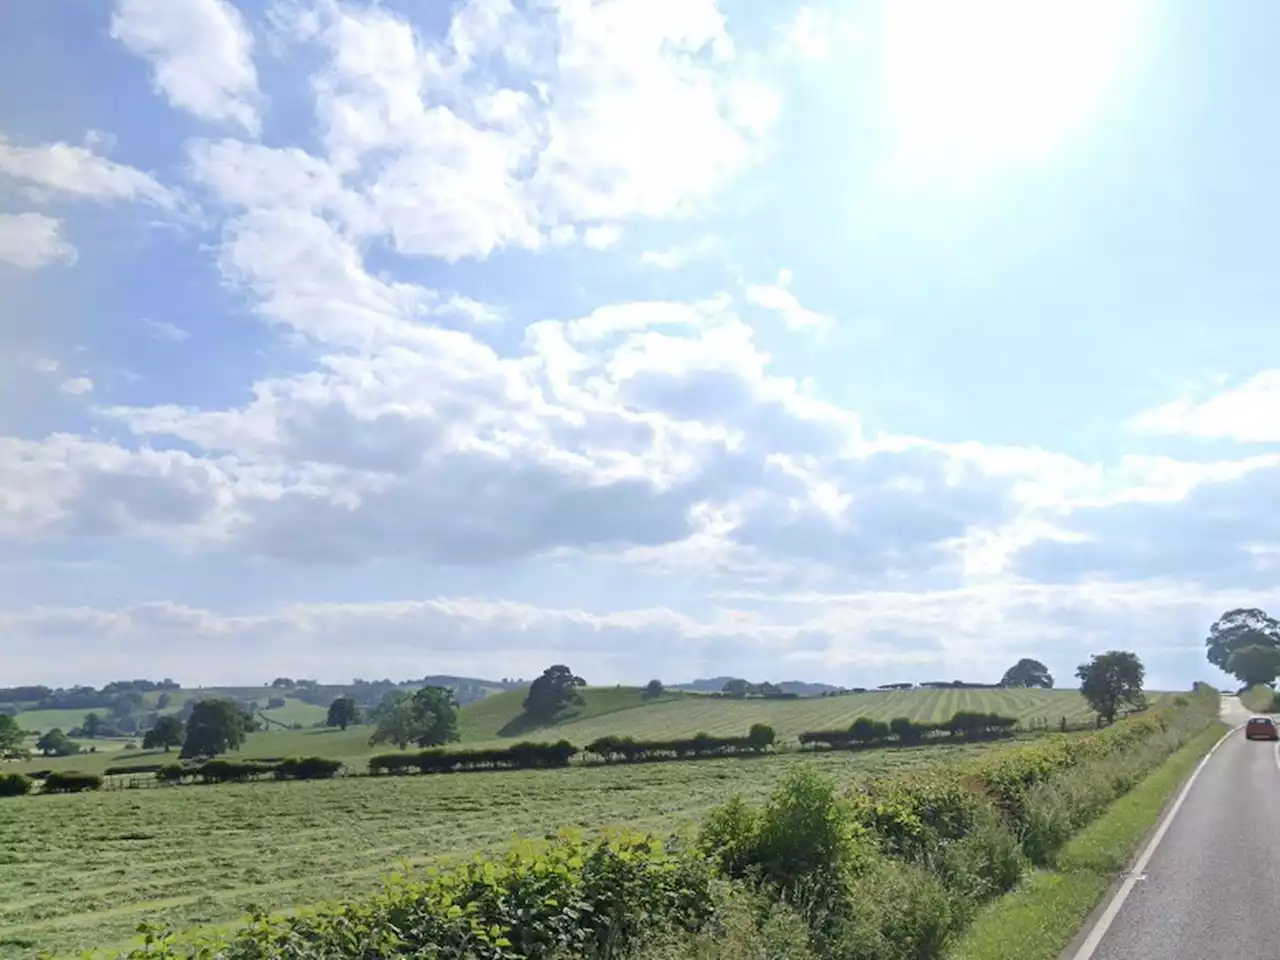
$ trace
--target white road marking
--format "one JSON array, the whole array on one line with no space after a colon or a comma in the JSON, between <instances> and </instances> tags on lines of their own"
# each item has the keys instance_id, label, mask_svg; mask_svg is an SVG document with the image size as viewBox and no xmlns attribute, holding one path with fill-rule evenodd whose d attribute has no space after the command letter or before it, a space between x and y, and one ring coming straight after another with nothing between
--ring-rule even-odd
<instances>
[{"instance_id":1,"label":"white road marking","mask_svg":"<svg viewBox=\"0 0 1280 960\"><path fill-rule=\"evenodd\" d=\"M1202 759L1183 787L1174 804L1162 820L1155 833L1099 920L1075 954L1072 960L1091 960L1116 917L1136 884L1139 875L1145 875L1146 868L1184 802L1196 780L1213 755L1226 740L1246 724L1242 723L1223 735ZM1280 743L1275 761L1280 767Z\"/></svg>"}]
</instances>

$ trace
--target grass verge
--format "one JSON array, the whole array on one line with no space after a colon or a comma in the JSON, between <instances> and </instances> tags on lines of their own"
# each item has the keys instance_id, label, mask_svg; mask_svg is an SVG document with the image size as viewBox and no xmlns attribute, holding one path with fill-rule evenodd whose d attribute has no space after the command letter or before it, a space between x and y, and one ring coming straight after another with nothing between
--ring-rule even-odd
<instances>
[{"instance_id":1,"label":"grass verge","mask_svg":"<svg viewBox=\"0 0 1280 960\"><path fill-rule=\"evenodd\" d=\"M1069 943L1109 887L1115 875L1131 862L1138 848L1176 792L1214 744L1230 728L1216 721L1186 744L1064 846L1058 857L1056 869L1032 872L1018 889L986 906L949 954L950 960L1055 960Z\"/></svg>"},{"instance_id":2,"label":"grass verge","mask_svg":"<svg viewBox=\"0 0 1280 960\"><path fill-rule=\"evenodd\" d=\"M1277 693L1269 686L1265 684L1257 684L1249 688L1240 694L1241 703L1249 710L1256 713L1268 713L1273 712L1277 698Z\"/></svg>"}]
</instances>

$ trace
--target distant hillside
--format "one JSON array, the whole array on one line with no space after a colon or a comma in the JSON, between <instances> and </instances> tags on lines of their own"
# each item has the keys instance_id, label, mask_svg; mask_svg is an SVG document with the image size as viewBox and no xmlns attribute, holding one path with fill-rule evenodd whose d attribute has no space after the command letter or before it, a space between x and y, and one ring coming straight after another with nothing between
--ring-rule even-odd
<instances>
[{"instance_id":1,"label":"distant hillside","mask_svg":"<svg viewBox=\"0 0 1280 960\"><path fill-rule=\"evenodd\" d=\"M835 685L794 680L776 682L772 685L787 693L793 693L802 697L819 696L825 693L838 692L841 688ZM670 689L704 693L722 692L726 683L736 678L726 676L721 677L697 679L687 683L673 685Z\"/></svg>"},{"instance_id":2,"label":"distant hillside","mask_svg":"<svg viewBox=\"0 0 1280 960\"><path fill-rule=\"evenodd\" d=\"M686 699L681 693L669 691L656 699L645 699L643 687L592 687L588 686L579 690L584 700L583 705L566 710L551 724L529 725L524 717L523 704L529 688L524 687L493 695L463 708L459 717L459 731L464 742L488 741L513 737L533 736L536 730L540 739L558 738L558 734L552 736L554 729L566 724L595 719L626 711L649 709L658 704Z\"/></svg>"}]
</instances>

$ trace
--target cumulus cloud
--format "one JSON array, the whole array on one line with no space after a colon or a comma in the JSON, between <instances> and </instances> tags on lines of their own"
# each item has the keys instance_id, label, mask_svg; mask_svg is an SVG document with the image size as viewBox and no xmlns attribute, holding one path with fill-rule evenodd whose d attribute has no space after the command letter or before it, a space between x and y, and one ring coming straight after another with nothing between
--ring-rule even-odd
<instances>
[{"instance_id":1,"label":"cumulus cloud","mask_svg":"<svg viewBox=\"0 0 1280 960\"><path fill-rule=\"evenodd\" d=\"M81 396L92 392L94 388L94 384L91 378L85 377L78 377L65 380L61 385L62 391L74 396Z\"/></svg>"},{"instance_id":2,"label":"cumulus cloud","mask_svg":"<svg viewBox=\"0 0 1280 960\"><path fill-rule=\"evenodd\" d=\"M111 21L111 35L132 53L152 64L154 85L174 106L204 120L236 124L256 137L260 127L256 71L252 59L253 38L243 17L230 0L117 0Z\"/></svg>"},{"instance_id":3,"label":"cumulus cloud","mask_svg":"<svg viewBox=\"0 0 1280 960\"><path fill-rule=\"evenodd\" d=\"M116 163L93 153L89 148L62 143L27 146L17 144L0 135L0 173L45 192L98 201L135 200L148 202L164 208L174 208L177 202L177 197L148 174L128 166Z\"/></svg>"},{"instance_id":4,"label":"cumulus cloud","mask_svg":"<svg viewBox=\"0 0 1280 960\"><path fill-rule=\"evenodd\" d=\"M1200 400L1181 398L1139 413L1128 422L1129 428L1138 432L1169 435L1184 435L1201 439L1226 439L1249 443L1280 443L1280 370L1264 370L1238 386Z\"/></svg>"},{"instance_id":5,"label":"cumulus cloud","mask_svg":"<svg viewBox=\"0 0 1280 960\"><path fill-rule=\"evenodd\" d=\"M832 322L831 318L802 306L796 296L789 288L793 275L790 270L782 269L779 273L776 283L772 285L749 285L745 292L747 300L752 304L777 313L787 328L793 330L822 330L831 326Z\"/></svg>"},{"instance_id":6,"label":"cumulus cloud","mask_svg":"<svg viewBox=\"0 0 1280 960\"><path fill-rule=\"evenodd\" d=\"M77 258L76 248L62 236L62 222L42 214L29 212L21 214L0 214L0 260L22 269L35 269L57 263L74 263Z\"/></svg>"},{"instance_id":7,"label":"cumulus cloud","mask_svg":"<svg viewBox=\"0 0 1280 960\"><path fill-rule=\"evenodd\" d=\"M190 332L170 322L143 318L142 322L156 339L172 343L181 343L190 338Z\"/></svg>"}]
</instances>

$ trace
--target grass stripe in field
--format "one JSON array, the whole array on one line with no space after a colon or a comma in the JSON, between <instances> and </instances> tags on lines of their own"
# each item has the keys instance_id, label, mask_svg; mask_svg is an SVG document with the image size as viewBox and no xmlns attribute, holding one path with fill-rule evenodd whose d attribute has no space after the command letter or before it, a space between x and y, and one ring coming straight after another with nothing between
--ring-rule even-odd
<instances>
[{"instance_id":1,"label":"grass stripe in field","mask_svg":"<svg viewBox=\"0 0 1280 960\"><path fill-rule=\"evenodd\" d=\"M948 954L948 960L1054 960L1060 956L1110 886L1115 873L1126 867L1170 800L1204 756L1229 728L1225 724L1214 723L1172 756L1063 847L1056 870L1034 872L1019 889L989 904Z\"/></svg>"}]
</instances>

